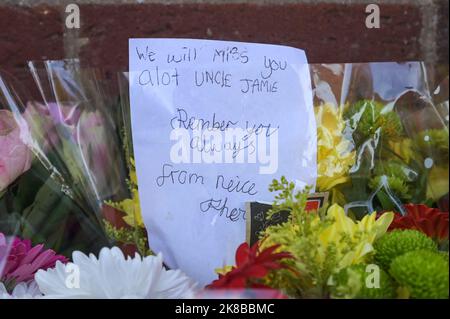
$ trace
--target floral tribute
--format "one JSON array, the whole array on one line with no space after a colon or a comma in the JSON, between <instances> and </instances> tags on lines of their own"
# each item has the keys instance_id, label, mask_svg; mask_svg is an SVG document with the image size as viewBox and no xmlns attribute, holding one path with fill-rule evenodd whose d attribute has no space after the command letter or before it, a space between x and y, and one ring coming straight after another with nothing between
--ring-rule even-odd
<instances>
[{"instance_id":1,"label":"floral tribute","mask_svg":"<svg viewBox=\"0 0 450 319\"><path fill-rule=\"evenodd\" d=\"M217 278L204 285L198 284L180 269L167 269L163 256L153 252L141 209L131 133L128 85L119 80L120 94L115 97L93 70L69 61L47 61L44 66L31 62L30 72L42 97L34 101L18 95L22 91L1 77L0 96L0 299L23 298L191 298L213 297L234 298L332 298L383 299L388 298L449 299L449 179L448 78L442 82L448 86L426 94L396 89L397 76L385 82L386 68L375 77L374 69L385 64L323 65L312 65L309 69L324 68L313 74L314 109L317 128L317 183L313 186L297 185L283 176L267 187L275 194L267 225L256 244L243 243L236 249L234 263L217 270ZM314 192L328 193L328 203L318 210L306 210L307 196ZM344 70L351 70L351 76L329 81L321 76L328 72L334 76ZM421 83L420 88L430 87L422 77L406 83ZM281 212L288 212L289 218L280 224L276 222ZM376 83L380 74L384 74L382 83Z\"/></svg>"},{"instance_id":2,"label":"floral tribute","mask_svg":"<svg viewBox=\"0 0 450 319\"><path fill-rule=\"evenodd\" d=\"M257 245L251 248L246 244L242 244L236 253L236 265L219 272L219 278L210 285L208 289L225 288L243 288L255 285L275 289L283 295L293 298L348 298L371 299L412 298L448 298L448 261L448 251L440 250L433 239L435 232L429 235L414 229L397 229L393 223L396 214L389 212L378 214L374 212L359 220L354 220L346 214L343 208L335 203L323 211L310 212L305 209L308 191L296 192L294 183L288 181L283 177L280 181L274 180L270 190L278 192L269 218L281 211L290 211L290 217L288 221L279 225L269 226L261 236L261 248ZM257 250L262 249L260 254L278 261L259 265Z\"/></svg>"}]
</instances>

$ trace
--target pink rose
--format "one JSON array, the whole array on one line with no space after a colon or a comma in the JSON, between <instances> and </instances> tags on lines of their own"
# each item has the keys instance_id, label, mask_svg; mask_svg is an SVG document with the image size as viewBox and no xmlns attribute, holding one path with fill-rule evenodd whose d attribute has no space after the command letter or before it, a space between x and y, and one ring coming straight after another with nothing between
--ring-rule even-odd
<instances>
[{"instance_id":1,"label":"pink rose","mask_svg":"<svg viewBox=\"0 0 450 319\"><path fill-rule=\"evenodd\" d=\"M29 148L23 142L21 136L21 131L14 118L13 114L7 110L0 110L0 191L4 190L9 185L18 177L30 168L32 159L32 154Z\"/></svg>"}]
</instances>

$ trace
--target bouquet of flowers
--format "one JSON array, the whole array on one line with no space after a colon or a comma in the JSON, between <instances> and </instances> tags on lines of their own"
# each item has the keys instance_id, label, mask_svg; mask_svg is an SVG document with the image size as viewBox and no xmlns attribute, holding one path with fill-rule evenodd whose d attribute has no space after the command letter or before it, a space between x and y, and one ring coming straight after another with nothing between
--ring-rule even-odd
<instances>
[{"instance_id":1,"label":"bouquet of flowers","mask_svg":"<svg viewBox=\"0 0 450 319\"><path fill-rule=\"evenodd\" d=\"M141 212L131 136L127 74L121 72L113 82L99 70L81 67L77 60L30 62L28 72L33 87L28 93L21 84L1 72L0 77L0 298L191 298L216 296L242 298L448 298L448 79L437 86L428 81L425 66L421 63L378 63L334 65L311 65L318 143L318 174L316 190L331 194L328 205L316 211L305 209L310 186L300 191L284 177L268 186L276 195L268 219L274 221L281 212L289 212L289 219L282 223L273 223L260 234L260 240L251 246L244 242L236 251L236 263L217 270L217 279L202 288L180 270L166 268L162 255L151 252Z\"/></svg>"},{"instance_id":2,"label":"bouquet of flowers","mask_svg":"<svg viewBox=\"0 0 450 319\"><path fill-rule=\"evenodd\" d=\"M405 214L402 204L409 203L423 203L437 206L442 210L448 210L448 108L444 109L449 96L443 97L445 90L445 82L434 91L441 94L431 94L424 64L411 62L403 64L393 63L378 63L343 65L334 65L335 73L330 72L331 66L313 66L312 71L315 90L316 115L318 126L318 163L319 161L317 188L322 191L331 191L335 202L341 204L360 216L375 209L392 210Z\"/></svg>"},{"instance_id":3,"label":"bouquet of flowers","mask_svg":"<svg viewBox=\"0 0 450 319\"><path fill-rule=\"evenodd\" d=\"M431 94L425 66L421 63L369 63L367 64L311 65L318 138L318 169L317 190L331 193L330 206L312 213L305 210L308 190L297 192L294 184L284 178L271 184L271 190L278 192L268 218L276 220L277 213L289 211L289 221L269 227L261 234L260 243L247 250L248 262L243 264L242 249L236 252L236 266L219 271L219 278L210 288L232 287L238 285L243 288L261 285L278 290L285 295L298 298L448 298L449 259L448 250L448 77ZM268 262L258 263L260 255L273 257Z\"/></svg>"},{"instance_id":4,"label":"bouquet of flowers","mask_svg":"<svg viewBox=\"0 0 450 319\"><path fill-rule=\"evenodd\" d=\"M283 178L271 184L271 189L278 192L269 219L282 211L290 211L290 216L288 222L268 227L261 236L261 241L250 248L244 245L239 248L236 254L236 265L219 271L219 278L210 285L211 289L264 287L279 290L280 294L298 298L365 298L369 299L408 298L448 298L448 283L449 275L448 250L439 250L439 242L448 241L448 214L422 205L408 205L409 216L402 217L391 212L369 214L360 220L355 220L346 215L343 208L336 203L323 211L310 212L306 210L307 191L295 192L295 184Z\"/></svg>"}]
</instances>

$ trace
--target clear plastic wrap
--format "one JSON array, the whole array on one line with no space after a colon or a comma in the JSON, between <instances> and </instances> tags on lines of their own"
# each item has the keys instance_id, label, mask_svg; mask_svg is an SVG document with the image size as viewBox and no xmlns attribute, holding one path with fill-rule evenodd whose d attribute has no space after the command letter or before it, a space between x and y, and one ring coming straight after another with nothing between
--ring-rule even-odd
<instances>
[{"instance_id":1,"label":"clear plastic wrap","mask_svg":"<svg viewBox=\"0 0 450 319\"><path fill-rule=\"evenodd\" d=\"M17 233L20 237L32 239L33 243L42 243L68 256L74 250L96 252L102 247L113 244L116 238L111 234L114 229L106 227L106 221L116 214L105 203L119 201L130 196L126 181L128 172L122 147L121 124L118 120L117 98L110 92L111 86L105 81L97 70L80 67L77 60L60 61L29 62L29 71L40 94L39 98L31 98L20 84L9 78L5 81L2 73L1 100L3 119L10 118L9 122L17 132L15 137L16 150L7 154L9 163L14 161L11 157L17 150L17 144L24 148L27 160L16 175L0 190L4 193L0 200L2 220L11 219L11 223L20 225Z\"/></svg>"},{"instance_id":2,"label":"clear plastic wrap","mask_svg":"<svg viewBox=\"0 0 450 319\"><path fill-rule=\"evenodd\" d=\"M331 192L333 196L332 201L345 206L347 211L360 217L367 213L384 210L393 210L405 215L403 205L409 203L424 203L444 209L448 206L448 82L433 88L428 78L428 73L424 64L419 62L407 62L403 63L388 62L352 64L311 65L314 99L319 133L319 165L318 190Z\"/></svg>"}]
</instances>

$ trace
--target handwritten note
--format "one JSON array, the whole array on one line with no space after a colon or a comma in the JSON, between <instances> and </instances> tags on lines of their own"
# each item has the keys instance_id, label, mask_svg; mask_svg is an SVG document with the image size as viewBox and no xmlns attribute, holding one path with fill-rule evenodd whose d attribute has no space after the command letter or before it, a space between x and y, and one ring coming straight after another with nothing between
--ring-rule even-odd
<instances>
[{"instance_id":1,"label":"handwritten note","mask_svg":"<svg viewBox=\"0 0 450 319\"><path fill-rule=\"evenodd\" d=\"M305 55L302 50L282 46L220 41L177 39L129 39L129 77L133 140L143 218L149 234L150 247L156 252L162 252L167 266L179 268L204 285L216 278L215 269L234 263L236 249L246 238L245 203L251 201L273 201L273 195L267 191L271 181L284 175L302 185L314 185L316 177L316 133L309 71Z\"/></svg>"}]
</instances>

